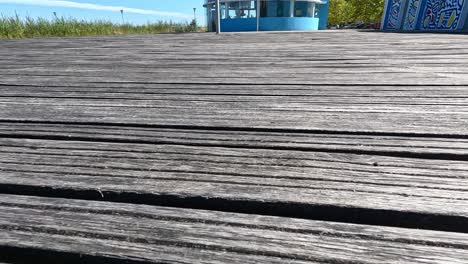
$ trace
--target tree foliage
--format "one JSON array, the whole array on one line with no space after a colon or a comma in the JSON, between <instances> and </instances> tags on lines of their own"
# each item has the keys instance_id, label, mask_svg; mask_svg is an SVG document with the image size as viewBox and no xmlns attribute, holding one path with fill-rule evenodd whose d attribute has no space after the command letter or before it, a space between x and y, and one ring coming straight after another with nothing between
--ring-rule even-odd
<instances>
[{"instance_id":1,"label":"tree foliage","mask_svg":"<svg viewBox=\"0 0 468 264\"><path fill-rule=\"evenodd\" d=\"M384 0L330 0L329 23L330 25L342 24L358 22L379 22L382 16L384 7Z\"/></svg>"}]
</instances>

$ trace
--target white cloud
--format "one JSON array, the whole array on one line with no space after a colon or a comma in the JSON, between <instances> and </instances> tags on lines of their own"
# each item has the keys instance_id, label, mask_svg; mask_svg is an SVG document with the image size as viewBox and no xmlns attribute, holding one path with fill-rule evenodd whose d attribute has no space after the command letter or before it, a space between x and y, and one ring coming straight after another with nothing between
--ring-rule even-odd
<instances>
[{"instance_id":1,"label":"white cloud","mask_svg":"<svg viewBox=\"0 0 468 264\"><path fill-rule=\"evenodd\" d=\"M180 13L174 12L166 12L162 11L132 8L121 6L112 6L95 4L74 2L72 1L50 0L0 0L0 3L15 4L27 5L42 6L59 7L63 7L85 9L95 10L116 12L120 12L120 10L124 10L124 12L129 13L148 15L153 15L165 17L183 18L187 19L190 18L188 15Z\"/></svg>"}]
</instances>

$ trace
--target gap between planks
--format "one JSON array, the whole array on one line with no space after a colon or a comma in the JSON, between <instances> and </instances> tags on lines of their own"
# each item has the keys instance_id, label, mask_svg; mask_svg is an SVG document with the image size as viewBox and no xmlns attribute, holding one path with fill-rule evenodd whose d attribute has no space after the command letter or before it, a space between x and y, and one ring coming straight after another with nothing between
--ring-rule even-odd
<instances>
[{"instance_id":1,"label":"gap between planks","mask_svg":"<svg viewBox=\"0 0 468 264\"><path fill-rule=\"evenodd\" d=\"M195 260L211 263L366 263L464 263L468 256L468 235L453 233L325 222L254 215L250 215L141 205L35 197L15 196L2 194L0 201L1 214L0 219L0 248L9 250L11 254L0 254L0 261L36 260L53 259L74 263L85 260L117 263L191 263Z\"/></svg>"},{"instance_id":2,"label":"gap between planks","mask_svg":"<svg viewBox=\"0 0 468 264\"><path fill-rule=\"evenodd\" d=\"M207 209L224 211L229 210L238 212L259 213L296 217L381 225L393 225L409 227L467 232L468 216L466 205L468 195L466 191L468 163L463 161L432 160L364 155L276 150L165 145L109 143L15 139L1 139L0 192L70 198L94 199Z\"/></svg>"}]
</instances>

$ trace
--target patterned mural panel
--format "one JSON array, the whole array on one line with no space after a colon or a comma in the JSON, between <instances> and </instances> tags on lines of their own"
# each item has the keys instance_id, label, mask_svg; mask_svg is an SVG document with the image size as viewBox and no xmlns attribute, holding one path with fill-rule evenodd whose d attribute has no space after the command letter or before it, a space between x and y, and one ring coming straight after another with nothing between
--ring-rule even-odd
<instances>
[{"instance_id":1,"label":"patterned mural panel","mask_svg":"<svg viewBox=\"0 0 468 264\"><path fill-rule=\"evenodd\" d=\"M389 0L388 5L388 11L387 20L385 25L385 29L391 30L394 29L399 29L401 24L402 16L404 10L403 3L404 5L404 0Z\"/></svg>"},{"instance_id":2,"label":"patterned mural panel","mask_svg":"<svg viewBox=\"0 0 468 264\"><path fill-rule=\"evenodd\" d=\"M408 4L407 13L404 22L403 29L406 30L412 30L416 29L416 27L422 4L422 0L410 0Z\"/></svg>"},{"instance_id":3,"label":"patterned mural panel","mask_svg":"<svg viewBox=\"0 0 468 264\"><path fill-rule=\"evenodd\" d=\"M453 30L457 29L463 10L465 4L465 0L428 0L424 8L424 12L423 17L421 23L421 30Z\"/></svg>"}]
</instances>

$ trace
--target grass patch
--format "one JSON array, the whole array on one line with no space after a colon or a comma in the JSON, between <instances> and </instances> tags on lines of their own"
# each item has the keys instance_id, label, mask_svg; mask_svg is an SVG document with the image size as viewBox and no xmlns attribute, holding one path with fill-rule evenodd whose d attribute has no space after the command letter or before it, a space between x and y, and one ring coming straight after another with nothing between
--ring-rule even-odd
<instances>
[{"instance_id":1,"label":"grass patch","mask_svg":"<svg viewBox=\"0 0 468 264\"><path fill-rule=\"evenodd\" d=\"M162 21L154 23L148 23L144 25L122 24L118 24L102 20L90 21L80 20L72 18L56 18L52 20L41 18L32 18L28 17L23 19L18 16L12 17L6 17L2 16L0 19L0 38L27 38L50 37L84 36L101 35L147 34L152 34L170 32L194 32L200 30L195 21L188 23L178 23Z\"/></svg>"}]
</instances>

